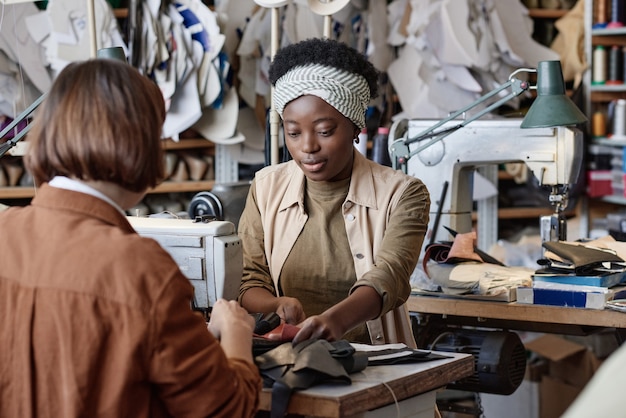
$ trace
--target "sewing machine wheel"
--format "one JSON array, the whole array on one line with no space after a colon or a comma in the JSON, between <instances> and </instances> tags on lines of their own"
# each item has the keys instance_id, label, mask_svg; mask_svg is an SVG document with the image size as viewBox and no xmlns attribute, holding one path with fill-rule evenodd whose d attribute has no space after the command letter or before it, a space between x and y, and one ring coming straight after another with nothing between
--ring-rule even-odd
<instances>
[{"instance_id":1,"label":"sewing machine wheel","mask_svg":"<svg viewBox=\"0 0 626 418\"><path fill-rule=\"evenodd\" d=\"M206 216L213 217L217 220L223 220L223 207L219 198L211 192L205 191L196 194L192 199L189 205L188 213L191 219L194 219L198 216Z\"/></svg>"}]
</instances>

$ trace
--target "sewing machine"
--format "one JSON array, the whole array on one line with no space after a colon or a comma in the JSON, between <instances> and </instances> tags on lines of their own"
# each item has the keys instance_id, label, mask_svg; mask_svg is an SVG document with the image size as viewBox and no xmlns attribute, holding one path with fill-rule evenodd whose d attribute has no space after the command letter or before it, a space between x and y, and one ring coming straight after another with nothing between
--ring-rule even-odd
<instances>
[{"instance_id":1,"label":"sewing machine","mask_svg":"<svg viewBox=\"0 0 626 418\"><path fill-rule=\"evenodd\" d=\"M566 226L563 210L567 205L568 189L577 182L583 159L583 134L578 128L562 127L520 129L521 119L501 119L497 120L478 120L454 132L408 159L404 157L430 138L407 145L400 139L414 137L438 121L428 120L404 120L395 122L390 131L390 152L408 174L422 179L431 194L431 211L428 235L435 233L435 240L451 240L443 225L461 233L472 231L473 187L473 174L475 169L482 166L521 162L527 165L540 184L551 187L550 201L554 208L554 215L540 219L541 239L554 241L565 238ZM449 188L443 202L439 202L444 185ZM494 222L497 229L497 219L480 219L480 214L477 222ZM442 129L459 123L451 120ZM433 231L437 221L440 227Z\"/></svg>"},{"instance_id":2,"label":"sewing machine","mask_svg":"<svg viewBox=\"0 0 626 418\"><path fill-rule=\"evenodd\" d=\"M199 222L189 219L177 219L169 218L128 216L128 220L136 231L141 235L155 239L172 257L195 288L194 308L201 310L208 310L220 298L232 300L237 298L241 279L243 266L241 241L235 231L234 223L226 221L219 221Z\"/></svg>"}]
</instances>

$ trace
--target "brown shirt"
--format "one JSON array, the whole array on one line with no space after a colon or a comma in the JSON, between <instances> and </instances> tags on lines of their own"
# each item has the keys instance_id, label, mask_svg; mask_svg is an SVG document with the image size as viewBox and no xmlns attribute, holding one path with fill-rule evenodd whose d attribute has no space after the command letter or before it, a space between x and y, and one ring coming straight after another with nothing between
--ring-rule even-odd
<instances>
[{"instance_id":1,"label":"brown shirt","mask_svg":"<svg viewBox=\"0 0 626 418\"><path fill-rule=\"evenodd\" d=\"M154 241L136 235L123 215L107 203L93 196L43 185L29 207L8 209L0 213L0 345L0 417L142 417L157 416L198 417L241 417L254 415L261 383L255 364L227 359L217 341L207 330L204 319L189 309L194 290L169 255Z\"/></svg>"}]
</instances>

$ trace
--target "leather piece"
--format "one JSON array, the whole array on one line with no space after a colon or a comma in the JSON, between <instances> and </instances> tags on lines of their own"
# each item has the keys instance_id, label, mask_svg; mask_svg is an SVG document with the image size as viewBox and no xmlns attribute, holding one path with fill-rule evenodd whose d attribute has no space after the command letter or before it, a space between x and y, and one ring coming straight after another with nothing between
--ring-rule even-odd
<instances>
[{"instance_id":1,"label":"leather piece","mask_svg":"<svg viewBox=\"0 0 626 418\"><path fill-rule=\"evenodd\" d=\"M361 353L355 354L355 349L345 340L330 342L324 340L310 339L294 346L290 343L285 343L261 355L255 357L255 361L263 378L265 387L272 387L272 397L271 418L283 417L288 405L290 397L293 391L304 389L323 382L352 383L349 374L364 369L367 365L367 356Z\"/></svg>"},{"instance_id":2,"label":"leather piece","mask_svg":"<svg viewBox=\"0 0 626 418\"><path fill-rule=\"evenodd\" d=\"M625 262L622 258L611 252L575 244L570 244L563 242L555 242L547 241L541 245L564 261L572 264L577 267L581 267L604 262Z\"/></svg>"},{"instance_id":3,"label":"leather piece","mask_svg":"<svg viewBox=\"0 0 626 418\"><path fill-rule=\"evenodd\" d=\"M300 328L294 325L289 324L285 323L282 323L269 332L263 335L264 338L275 341L287 342L292 341L300 329Z\"/></svg>"}]
</instances>

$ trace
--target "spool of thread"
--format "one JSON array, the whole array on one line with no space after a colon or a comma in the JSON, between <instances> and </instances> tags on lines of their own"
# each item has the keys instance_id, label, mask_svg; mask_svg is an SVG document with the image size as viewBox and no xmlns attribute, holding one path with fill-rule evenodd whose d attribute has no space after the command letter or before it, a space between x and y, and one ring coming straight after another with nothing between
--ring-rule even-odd
<instances>
[{"instance_id":1,"label":"spool of thread","mask_svg":"<svg viewBox=\"0 0 626 418\"><path fill-rule=\"evenodd\" d=\"M592 28L596 29L605 28L607 25L606 1L607 0L595 0L594 2L595 10L594 14L595 22Z\"/></svg>"},{"instance_id":2,"label":"spool of thread","mask_svg":"<svg viewBox=\"0 0 626 418\"><path fill-rule=\"evenodd\" d=\"M623 82L626 81L626 46L622 47L622 78Z\"/></svg>"},{"instance_id":3,"label":"spool of thread","mask_svg":"<svg viewBox=\"0 0 626 418\"><path fill-rule=\"evenodd\" d=\"M618 99L615 105L614 115L613 122L613 129L611 139L619 139L621 140L626 139L626 99Z\"/></svg>"},{"instance_id":4,"label":"spool of thread","mask_svg":"<svg viewBox=\"0 0 626 418\"><path fill-rule=\"evenodd\" d=\"M592 131L593 137L597 138L601 138L606 137L606 117L604 113L600 111L598 111L593 114L592 121Z\"/></svg>"},{"instance_id":5,"label":"spool of thread","mask_svg":"<svg viewBox=\"0 0 626 418\"><path fill-rule=\"evenodd\" d=\"M616 45L613 45L610 50L609 54L608 65L608 74L606 84L612 85L623 84L624 80L623 75L623 63L622 48Z\"/></svg>"},{"instance_id":6,"label":"spool of thread","mask_svg":"<svg viewBox=\"0 0 626 418\"><path fill-rule=\"evenodd\" d=\"M389 127L379 127L376 134L373 139L372 160L382 165L392 166L392 163L388 148L388 143Z\"/></svg>"},{"instance_id":7,"label":"spool of thread","mask_svg":"<svg viewBox=\"0 0 626 418\"><path fill-rule=\"evenodd\" d=\"M611 21L607 24L607 28L619 28L624 26L623 22L621 21L622 15L623 0L611 0Z\"/></svg>"},{"instance_id":8,"label":"spool of thread","mask_svg":"<svg viewBox=\"0 0 626 418\"><path fill-rule=\"evenodd\" d=\"M603 45L598 45L594 48L593 55L593 65L592 80L592 84L605 84L607 71L606 65L607 57L606 50Z\"/></svg>"}]
</instances>

